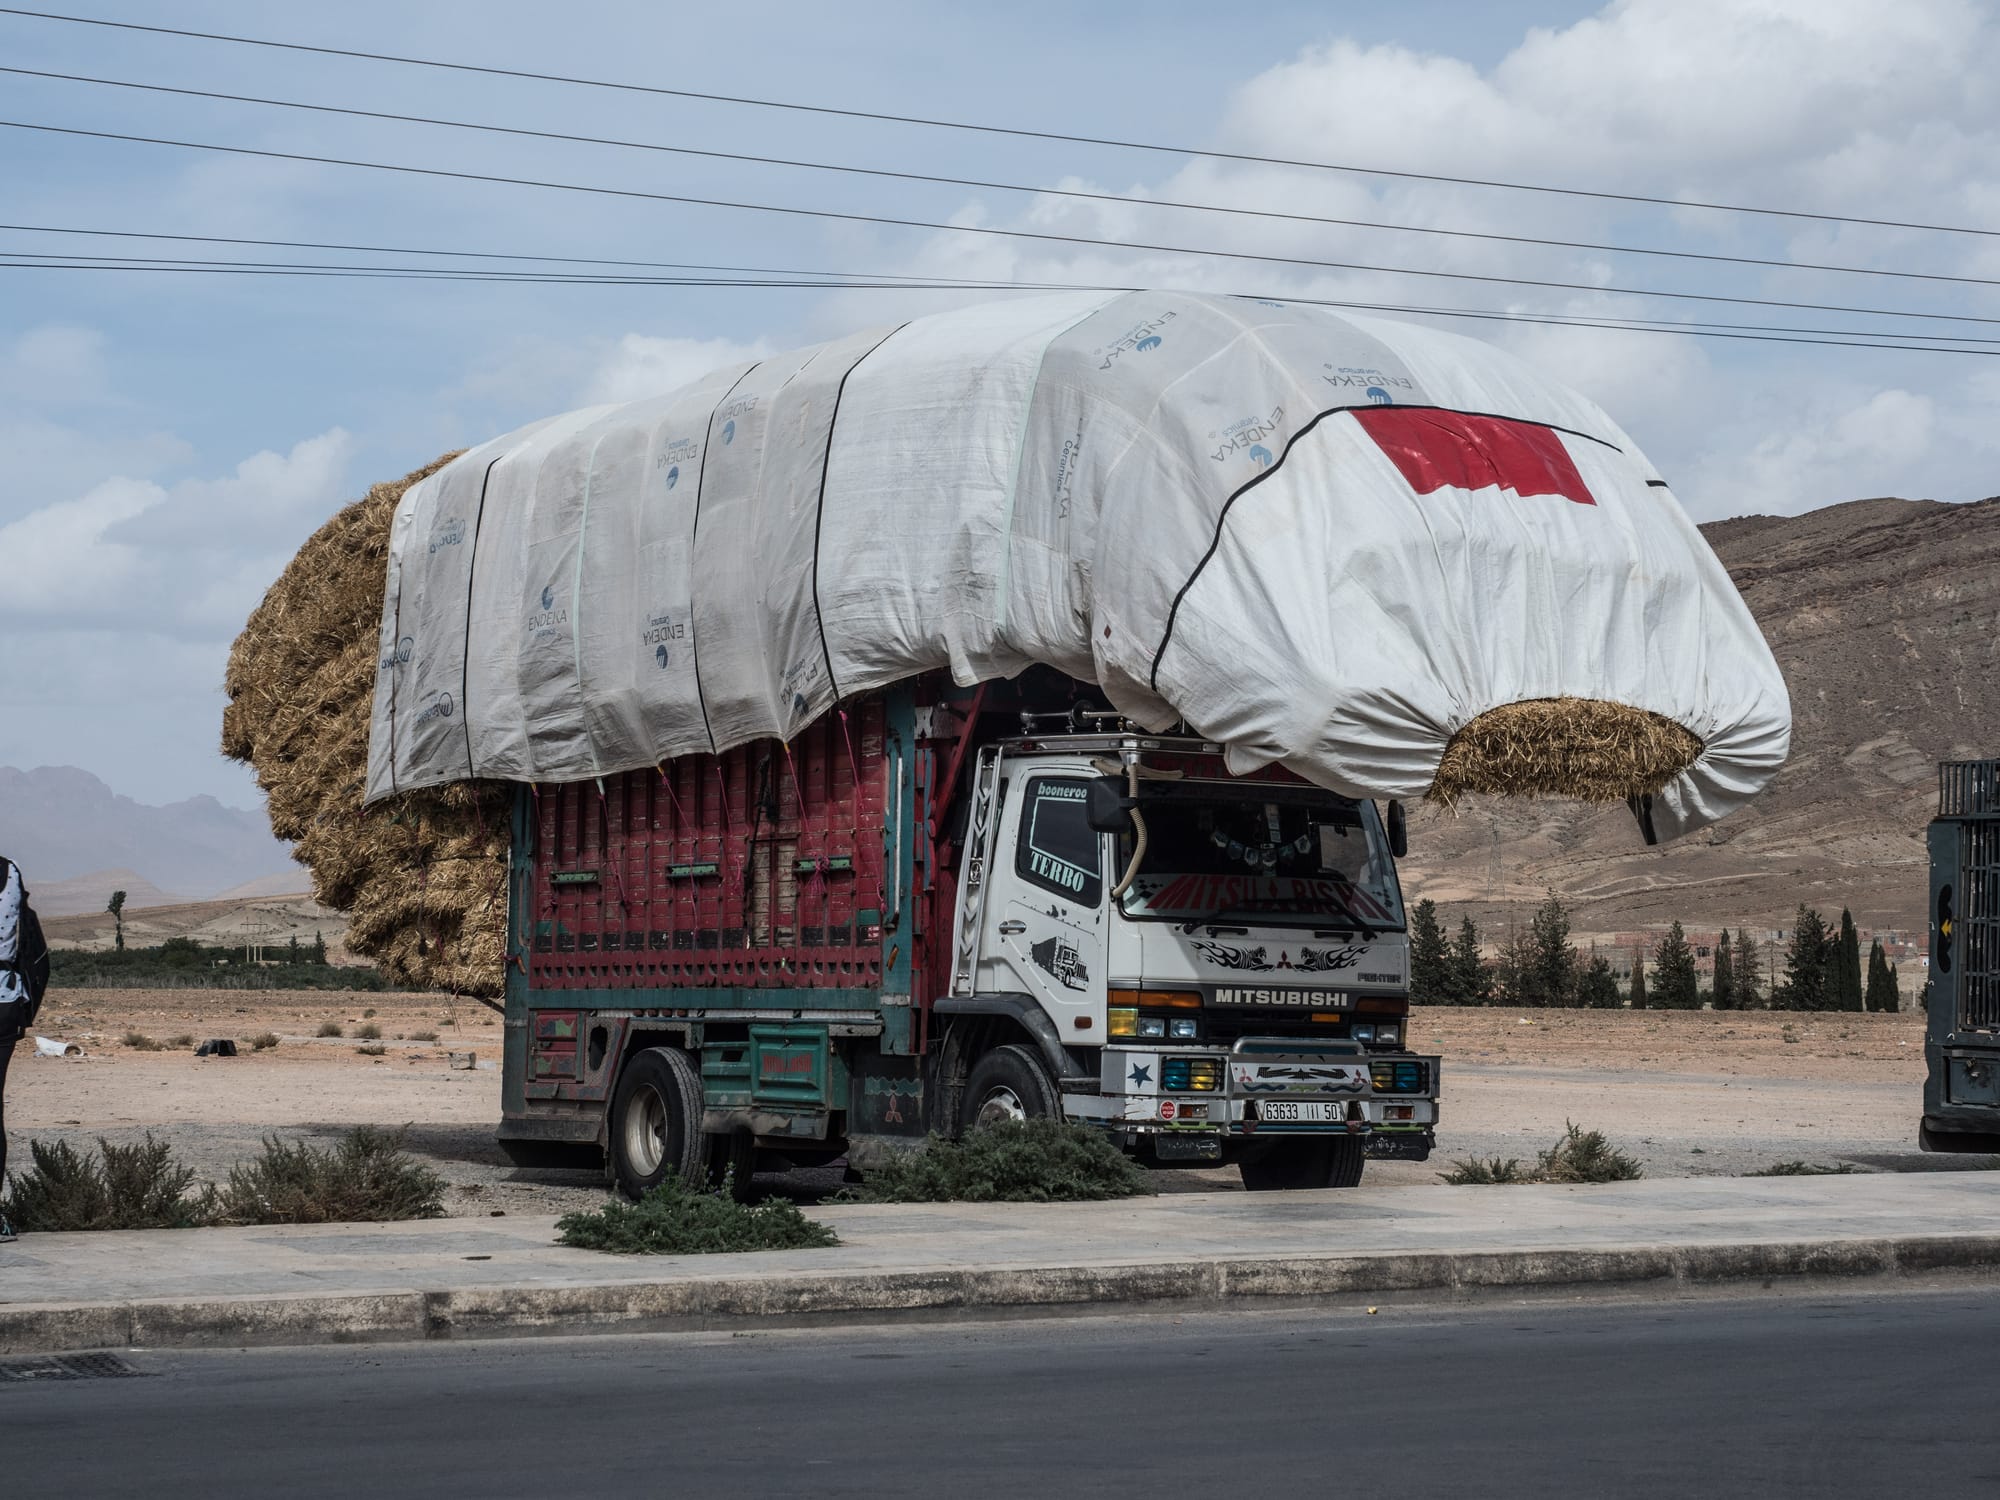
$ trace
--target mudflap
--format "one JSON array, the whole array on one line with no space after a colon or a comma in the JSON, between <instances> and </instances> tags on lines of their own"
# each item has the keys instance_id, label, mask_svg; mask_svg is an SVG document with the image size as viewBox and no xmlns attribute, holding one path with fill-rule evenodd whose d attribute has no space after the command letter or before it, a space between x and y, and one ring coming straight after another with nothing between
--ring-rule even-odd
<instances>
[{"instance_id":1,"label":"mudflap","mask_svg":"<svg viewBox=\"0 0 2000 1500\"><path fill-rule=\"evenodd\" d=\"M1435 1131L1385 1131L1378 1129L1370 1134L1366 1150L1367 1158L1381 1160L1402 1160L1420 1162L1428 1160L1435 1147Z\"/></svg>"}]
</instances>

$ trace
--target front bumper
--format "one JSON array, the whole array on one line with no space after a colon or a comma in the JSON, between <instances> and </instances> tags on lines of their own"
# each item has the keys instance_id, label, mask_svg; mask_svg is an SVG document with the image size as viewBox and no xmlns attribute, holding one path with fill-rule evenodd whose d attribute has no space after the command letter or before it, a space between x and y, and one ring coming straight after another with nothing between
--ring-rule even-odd
<instances>
[{"instance_id":1,"label":"front bumper","mask_svg":"<svg viewBox=\"0 0 2000 1500\"><path fill-rule=\"evenodd\" d=\"M1128 1141L1151 1137L1207 1136L1243 1140L1279 1135L1355 1133L1430 1139L1437 1124L1440 1059L1403 1053L1369 1053L1355 1042L1316 1042L1293 1038L1246 1038L1227 1049L1154 1045L1104 1047L1096 1093L1066 1093L1065 1109L1070 1118L1108 1125ZM1373 1074L1382 1062L1420 1065L1421 1075L1417 1088L1378 1088ZM1311 1105L1306 1112L1323 1118L1276 1120L1268 1117L1268 1103ZM1173 1087L1178 1078L1196 1071L1218 1077L1214 1088ZM1169 1068L1182 1060L1220 1065L1201 1069Z\"/></svg>"}]
</instances>

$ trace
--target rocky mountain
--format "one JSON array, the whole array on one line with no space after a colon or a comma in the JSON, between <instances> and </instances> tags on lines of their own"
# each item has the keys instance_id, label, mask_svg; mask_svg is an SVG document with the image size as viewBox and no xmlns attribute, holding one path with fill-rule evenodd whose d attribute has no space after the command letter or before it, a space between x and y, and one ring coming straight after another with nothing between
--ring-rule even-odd
<instances>
[{"instance_id":1,"label":"rocky mountain","mask_svg":"<svg viewBox=\"0 0 2000 1500\"><path fill-rule=\"evenodd\" d=\"M1577 933L1606 935L1662 928L1676 918L1695 931L1788 929L1801 901L1834 916L1847 905L1863 929L1924 934L1928 895L1924 828L1935 809L1937 760L2000 756L2000 496L1972 504L1866 499L1793 517L1754 516L1702 527L1764 631L1791 687L1795 731L1789 763L1751 806L1681 841L1648 850L1624 808L1486 802L1451 816L1427 809L1413 818L1405 892L1471 914L1490 938L1526 917L1551 886L1569 903Z\"/></svg>"},{"instance_id":2,"label":"rocky mountain","mask_svg":"<svg viewBox=\"0 0 2000 1500\"><path fill-rule=\"evenodd\" d=\"M112 888L128 889L128 904L203 898L266 876L298 873L285 845L274 838L262 811L227 807L208 795L162 806L150 806L117 794L95 775L74 767L42 767L26 771L0 766L0 853L18 861L27 874L39 911L58 914L52 900L66 884L75 883L74 898L60 902L71 911L101 906Z\"/></svg>"}]
</instances>

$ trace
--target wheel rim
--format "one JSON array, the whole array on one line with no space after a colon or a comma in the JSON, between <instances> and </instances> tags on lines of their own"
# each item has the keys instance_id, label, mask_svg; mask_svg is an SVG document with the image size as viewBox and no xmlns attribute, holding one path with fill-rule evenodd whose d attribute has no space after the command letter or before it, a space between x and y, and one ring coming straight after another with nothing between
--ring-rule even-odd
<instances>
[{"instance_id":1,"label":"wheel rim","mask_svg":"<svg viewBox=\"0 0 2000 1500\"><path fill-rule=\"evenodd\" d=\"M636 1175L642 1178L653 1176L667 1159L667 1112L665 1100L658 1089L650 1085L642 1085L635 1090L628 1104L623 1131L624 1156Z\"/></svg>"},{"instance_id":2,"label":"wheel rim","mask_svg":"<svg viewBox=\"0 0 2000 1500\"><path fill-rule=\"evenodd\" d=\"M1005 1121L1025 1122L1030 1116L1020 1097L1009 1085L998 1085L988 1090L975 1115L973 1123L978 1127Z\"/></svg>"}]
</instances>

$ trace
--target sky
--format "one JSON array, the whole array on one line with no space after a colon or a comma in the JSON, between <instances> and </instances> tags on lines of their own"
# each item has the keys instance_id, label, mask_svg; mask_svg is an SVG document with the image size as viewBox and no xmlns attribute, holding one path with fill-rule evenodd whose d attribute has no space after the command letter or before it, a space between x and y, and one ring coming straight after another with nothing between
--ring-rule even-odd
<instances>
[{"instance_id":1,"label":"sky","mask_svg":"<svg viewBox=\"0 0 2000 1500\"><path fill-rule=\"evenodd\" d=\"M1023 186L1004 191L505 135L0 73L0 119L35 125L927 222L936 230L428 176L1 127L0 362L0 765L76 764L147 803L206 793L243 807L259 801L252 777L216 750L228 644L302 539L366 486L545 414L665 391L713 366L1000 293L982 291L465 282L133 269L85 256L331 265L466 266L417 251L600 258L926 278L1170 287L1551 318L1837 330L1855 345L1933 336L1933 348L1869 348L1409 314L1496 342L1598 401L1632 434L1697 521L1890 494L1961 502L2000 492L2000 376L1976 318L2000 319L2000 21L1973 0L1618 0L1614 3L1136 3L646 5L593 0L272 7L241 0L97 0L76 15L687 90L1312 162L1832 216L1784 218L948 130L235 45L0 14L0 67ZM342 252L82 235L80 229L380 246ZM1192 211L1138 199L1294 214L1313 222ZM980 234L981 228L1119 242L1107 247ZM1990 231L1984 234L1853 224L1855 218ZM1271 260L1120 248L1135 241Z\"/></svg>"}]
</instances>

